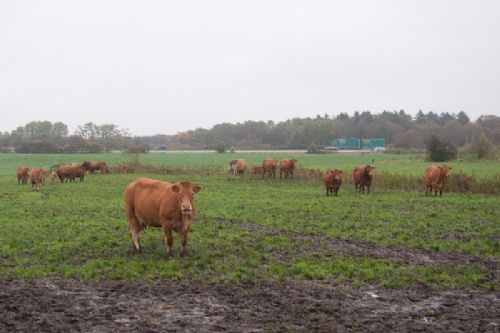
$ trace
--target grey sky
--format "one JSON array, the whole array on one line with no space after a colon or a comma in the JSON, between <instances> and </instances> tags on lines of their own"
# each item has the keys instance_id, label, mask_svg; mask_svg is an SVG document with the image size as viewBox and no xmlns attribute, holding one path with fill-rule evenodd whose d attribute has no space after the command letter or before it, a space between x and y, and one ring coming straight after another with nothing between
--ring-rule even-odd
<instances>
[{"instance_id":1,"label":"grey sky","mask_svg":"<svg viewBox=\"0 0 500 333\"><path fill-rule=\"evenodd\" d=\"M63 121L73 130L84 122L113 123L138 135L161 133L170 134L198 127L210 127L217 123L251 120L269 120L280 121L291 118L367 110L374 112L404 109L414 115L418 110L441 112L466 112L474 119L483 114L500 114L500 1L414 0L374 1L290 1L183 1L6 1L0 1L0 131L9 131L32 120Z\"/></svg>"}]
</instances>

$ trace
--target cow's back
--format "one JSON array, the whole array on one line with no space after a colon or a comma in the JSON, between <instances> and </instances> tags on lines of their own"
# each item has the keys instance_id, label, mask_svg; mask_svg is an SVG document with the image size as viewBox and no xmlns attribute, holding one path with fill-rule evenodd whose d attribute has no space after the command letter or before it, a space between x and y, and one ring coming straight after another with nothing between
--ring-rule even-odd
<instances>
[{"instance_id":1,"label":"cow's back","mask_svg":"<svg viewBox=\"0 0 500 333\"><path fill-rule=\"evenodd\" d=\"M127 215L134 214L143 224L153 226L161 226L160 215L160 211L170 210L168 209L174 210L175 196L173 192L170 188L172 184L146 178L140 178L127 186L124 193L125 210Z\"/></svg>"}]
</instances>

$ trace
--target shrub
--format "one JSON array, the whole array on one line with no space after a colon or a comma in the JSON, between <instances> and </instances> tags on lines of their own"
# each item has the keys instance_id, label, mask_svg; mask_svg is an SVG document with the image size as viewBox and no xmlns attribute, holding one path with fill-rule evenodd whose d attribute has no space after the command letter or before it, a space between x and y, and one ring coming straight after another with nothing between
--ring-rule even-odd
<instances>
[{"instance_id":1,"label":"shrub","mask_svg":"<svg viewBox=\"0 0 500 333\"><path fill-rule=\"evenodd\" d=\"M126 152L131 154L135 154L148 153L150 149L150 146L147 144L139 144L135 145L130 145L126 148Z\"/></svg>"},{"instance_id":2,"label":"shrub","mask_svg":"<svg viewBox=\"0 0 500 333\"><path fill-rule=\"evenodd\" d=\"M449 142L439 139L437 136L433 135L425 142L429 160L437 162L447 161L456 157L457 153L456 147Z\"/></svg>"},{"instance_id":3,"label":"shrub","mask_svg":"<svg viewBox=\"0 0 500 333\"><path fill-rule=\"evenodd\" d=\"M493 144L486 136L483 131L480 136L470 143L469 148L468 146L467 152L471 154L479 159L488 158L493 158L495 155L495 148Z\"/></svg>"},{"instance_id":4,"label":"shrub","mask_svg":"<svg viewBox=\"0 0 500 333\"><path fill-rule=\"evenodd\" d=\"M309 154L317 154L321 153L321 152L313 142L308 148L306 153Z\"/></svg>"},{"instance_id":5,"label":"shrub","mask_svg":"<svg viewBox=\"0 0 500 333\"><path fill-rule=\"evenodd\" d=\"M213 149L214 149L219 153L224 153L226 150L226 146L224 142L218 142L220 143L216 143L213 147Z\"/></svg>"},{"instance_id":6,"label":"shrub","mask_svg":"<svg viewBox=\"0 0 500 333\"><path fill-rule=\"evenodd\" d=\"M23 141L20 145L15 148L16 153L59 153L61 149L50 141L43 139L28 139Z\"/></svg>"}]
</instances>

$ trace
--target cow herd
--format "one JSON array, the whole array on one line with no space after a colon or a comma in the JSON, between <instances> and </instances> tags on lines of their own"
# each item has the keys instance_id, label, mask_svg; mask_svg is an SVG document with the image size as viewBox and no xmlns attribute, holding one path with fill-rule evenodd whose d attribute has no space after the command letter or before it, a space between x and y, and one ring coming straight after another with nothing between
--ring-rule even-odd
<instances>
[{"instance_id":1,"label":"cow herd","mask_svg":"<svg viewBox=\"0 0 500 333\"><path fill-rule=\"evenodd\" d=\"M297 159L284 159L280 161L270 158L263 160L262 165L254 165L250 166L250 173L252 177L259 175L270 178L276 178L276 173L279 168L281 179L284 174L284 179L293 178ZM447 179L450 175L451 166L435 166L433 165L428 167L424 174L424 183L426 187L426 195L434 190L437 197L438 190L442 197L443 190L447 183ZM359 166L355 167L352 173L352 177L356 192L363 193L370 193L371 185L372 187L374 166L367 165L365 166ZM332 195L337 196L339 188L342 185L343 171L336 169L328 169L323 178L327 196ZM228 170L229 174L229 180L233 179L237 176L244 176L246 171L246 161L243 159L234 159L229 162Z\"/></svg>"},{"instance_id":2,"label":"cow herd","mask_svg":"<svg viewBox=\"0 0 500 333\"><path fill-rule=\"evenodd\" d=\"M188 234L195 214L194 195L202 190L201 186L185 181L174 183L170 183L141 177L129 184L124 191L124 207L129 226L129 233L132 239L134 249L140 252L139 233L147 227L162 227L168 248L169 256L173 254L173 242L172 231L177 232L181 237L180 252L181 256L185 255ZM74 182L77 178L83 181L86 173L93 173L97 171L104 173L108 172L108 168L105 162L86 161L81 164L73 163L58 167L51 175L51 183L55 184L57 177L62 182ZM281 177L293 179L297 159L284 159L280 161L270 158L263 160L262 165L250 165L250 172L251 176L261 175L262 177L275 178L278 169ZM426 189L426 195L434 190L437 197L438 190L441 197L452 167L445 166L429 166L424 175L424 182ZM33 188L39 191L49 173L47 170L38 167L31 170L21 165L16 172L18 184L27 184L29 180ZM373 171L375 167L368 165L355 167L352 173L355 191L360 193L369 192L373 181ZM337 196L339 189L342 184L343 171L336 169L328 169L324 176L324 184L326 188L326 195ZM245 159L235 159L230 161L228 166L229 180L245 175L247 166Z\"/></svg>"},{"instance_id":3,"label":"cow herd","mask_svg":"<svg viewBox=\"0 0 500 333\"><path fill-rule=\"evenodd\" d=\"M86 173L86 172L93 173L96 171L100 171L104 173L108 172L108 168L105 162L86 161L81 164L76 163L72 163L57 167L51 172L40 167L33 168L33 169L23 166L19 166L16 171L18 182L18 184L27 184L29 180L33 188L38 191L45 184L45 180L50 174L51 184L55 184L58 178L62 183L66 181L73 182L78 178L82 182Z\"/></svg>"}]
</instances>

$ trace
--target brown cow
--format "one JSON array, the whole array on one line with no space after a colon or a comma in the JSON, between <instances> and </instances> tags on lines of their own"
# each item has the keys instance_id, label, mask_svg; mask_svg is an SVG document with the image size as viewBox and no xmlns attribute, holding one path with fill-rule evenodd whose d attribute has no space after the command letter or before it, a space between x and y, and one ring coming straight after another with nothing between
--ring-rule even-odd
<instances>
[{"instance_id":1,"label":"brown cow","mask_svg":"<svg viewBox=\"0 0 500 333\"><path fill-rule=\"evenodd\" d=\"M45 178L49 173L48 171L42 168L35 168L31 171L30 176L30 180L32 187L34 187L36 191L39 191L44 184L45 182Z\"/></svg>"},{"instance_id":2,"label":"brown cow","mask_svg":"<svg viewBox=\"0 0 500 333\"><path fill-rule=\"evenodd\" d=\"M281 160L279 165L280 173L280 180L282 177L283 172L285 175L285 179L290 178L288 177L293 178L293 175L295 167L297 160L295 159L287 160L289 159L283 159L285 160Z\"/></svg>"},{"instance_id":3,"label":"brown cow","mask_svg":"<svg viewBox=\"0 0 500 333\"><path fill-rule=\"evenodd\" d=\"M19 166L16 171L18 182L18 184L27 184L29 177L29 168L23 166Z\"/></svg>"},{"instance_id":4,"label":"brown cow","mask_svg":"<svg viewBox=\"0 0 500 333\"><path fill-rule=\"evenodd\" d=\"M82 181L84 180L85 170L82 166L78 166L66 165L67 166L60 167L56 172L56 173L62 183L66 180L69 180L70 182L74 182L76 178L79 178L81 182Z\"/></svg>"},{"instance_id":5,"label":"brown cow","mask_svg":"<svg viewBox=\"0 0 500 333\"><path fill-rule=\"evenodd\" d=\"M269 173L269 178L271 178L271 174L275 179L276 174L277 164L277 160L268 158L263 161L263 162L262 166L264 177L266 173Z\"/></svg>"},{"instance_id":6,"label":"brown cow","mask_svg":"<svg viewBox=\"0 0 500 333\"><path fill-rule=\"evenodd\" d=\"M424 174L424 183L426 187L426 191L425 194L432 193L433 187L435 191L435 195L436 197L439 189L441 197L444 188L447 184L447 180L451 173L450 171L452 168L445 165L443 166L438 166L431 165L427 169Z\"/></svg>"},{"instance_id":7,"label":"brown cow","mask_svg":"<svg viewBox=\"0 0 500 333\"><path fill-rule=\"evenodd\" d=\"M140 231L147 226L158 227L162 227L168 247L168 255L173 255L173 244L172 229L180 235L181 239L180 254L184 257L188 233L192 224L192 220L195 215L194 194L200 192L202 188L187 181L173 183L163 182L146 178L140 178L127 186L124 193L125 212L129 222L129 232L132 238L134 247L137 251L141 250L138 236Z\"/></svg>"},{"instance_id":8,"label":"brown cow","mask_svg":"<svg viewBox=\"0 0 500 333\"><path fill-rule=\"evenodd\" d=\"M108 173L109 171L106 163L102 161L98 162L92 161L84 161L81 166L87 171L92 174L96 172L94 171L101 171L101 173Z\"/></svg>"},{"instance_id":9,"label":"brown cow","mask_svg":"<svg viewBox=\"0 0 500 333\"><path fill-rule=\"evenodd\" d=\"M252 177L258 174L263 176L264 174L264 170L262 166L256 166L254 165L250 167L250 174Z\"/></svg>"},{"instance_id":10,"label":"brown cow","mask_svg":"<svg viewBox=\"0 0 500 333\"><path fill-rule=\"evenodd\" d=\"M333 170L333 172L330 168L326 173L324 177L324 182L326 189L326 195L329 196L329 194L332 194L337 197L338 191L342 183L342 170L338 170L338 169Z\"/></svg>"},{"instance_id":11,"label":"brown cow","mask_svg":"<svg viewBox=\"0 0 500 333\"><path fill-rule=\"evenodd\" d=\"M368 165L364 167L357 166L353 171L353 177L356 193L358 190L358 184L359 186L359 193L363 192L364 194L365 190L365 185L367 188L367 193L370 193L370 188L372 184L373 178L373 171L375 167Z\"/></svg>"},{"instance_id":12,"label":"brown cow","mask_svg":"<svg viewBox=\"0 0 500 333\"><path fill-rule=\"evenodd\" d=\"M229 163L228 169L229 175L229 180L239 175L244 176L246 171L246 161L243 159L234 159L236 160L231 160Z\"/></svg>"}]
</instances>

